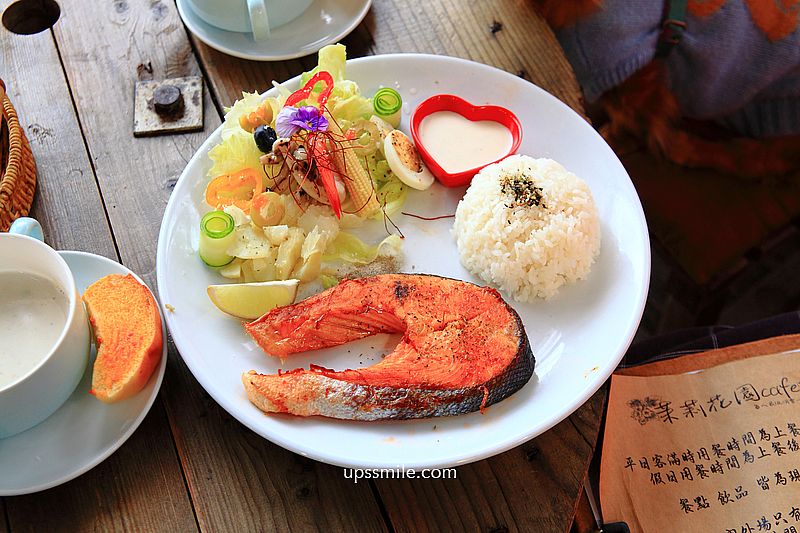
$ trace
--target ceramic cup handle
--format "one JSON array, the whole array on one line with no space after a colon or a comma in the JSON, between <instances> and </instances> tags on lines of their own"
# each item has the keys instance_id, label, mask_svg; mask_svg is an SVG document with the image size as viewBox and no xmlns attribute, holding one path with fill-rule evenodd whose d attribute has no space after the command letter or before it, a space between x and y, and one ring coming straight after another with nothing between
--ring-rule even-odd
<instances>
[{"instance_id":1,"label":"ceramic cup handle","mask_svg":"<svg viewBox=\"0 0 800 533\"><path fill-rule=\"evenodd\" d=\"M43 231L39 222L35 219L28 217L20 217L13 222L8 232L11 233L25 235L39 240L44 241Z\"/></svg>"},{"instance_id":2,"label":"ceramic cup handle","mask_svg":"<svg viewBox=\"0 0 800 533\"><path fill-rule=\"evenodd\" d=\"M266 0L247 0L253 36L256 41L262 41L268 39L270 36L270 29L267 9Z\"/></svg>"}]
</instances>

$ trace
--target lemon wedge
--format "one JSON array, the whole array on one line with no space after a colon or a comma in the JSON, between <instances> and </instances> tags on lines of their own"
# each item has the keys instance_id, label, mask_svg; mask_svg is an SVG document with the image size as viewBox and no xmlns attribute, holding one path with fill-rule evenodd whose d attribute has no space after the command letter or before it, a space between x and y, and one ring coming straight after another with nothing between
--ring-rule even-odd
<instances>
[{"instance_id":1,"label":"lemon wedge","mask_svg":"<svg viewBox=\"0 0 800 533\"><path fill-rule=\"evenodd\" d=\"M290 280L233 284L209 285L207 289L208 296L217 308L224 312L233 316L245 319L256 319L276 307L288 305L294 302L299 281L295 279Z\"/></svg>"}]
</instances>

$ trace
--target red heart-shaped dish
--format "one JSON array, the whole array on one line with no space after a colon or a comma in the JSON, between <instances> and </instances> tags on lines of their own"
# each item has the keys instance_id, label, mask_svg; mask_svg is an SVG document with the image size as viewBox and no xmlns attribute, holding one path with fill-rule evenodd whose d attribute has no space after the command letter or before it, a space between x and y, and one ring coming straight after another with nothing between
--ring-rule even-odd
<instances>
[{"instance_id":1,"label":"red heart-shaped dish","mask_svg":"<svg viewBox=\"0 0 800 533\"><path fill-rule=\"evenodd\" d=\"M457 187L469 184L473 176L487 165L495 163L516 152L522 140L522 127L517 117L509 110L503 107L491 105L476 106L457 96L450 94L438 94L427 99L418 105L411 118L411 133L414 142L425 163L436 178L447 187ZM493 155L490 160L481 163L471 168L454 172L448 172L434 157L422 138L421 131L421 124L426 117L440 111L447 111L455 113L471 122L491 121L499 123L506 128L511 135L511 145L507 152L499 156ZM454 141L459 143L460 138L455 135Z\"/></svg>"}]
</instances>

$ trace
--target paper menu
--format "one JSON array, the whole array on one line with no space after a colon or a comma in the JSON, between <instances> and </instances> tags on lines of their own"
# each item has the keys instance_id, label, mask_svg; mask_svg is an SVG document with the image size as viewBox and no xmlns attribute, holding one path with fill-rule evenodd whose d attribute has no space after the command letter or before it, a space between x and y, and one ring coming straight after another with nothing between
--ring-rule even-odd
<instances>
[{"instance_id":1,"label":"paper menu","mask_svg":"<svg viewBox=\"0 0 800 533\"><path fill-rule=\"evenodd\" d=\"M633 532L695 532L745 533L762 531L800 533L800 351L794 350L748 358L683 374L648 376L613 375L601 459L600 491L601 505L604 522L626 521Z\"/></svg>"}]
</instances>

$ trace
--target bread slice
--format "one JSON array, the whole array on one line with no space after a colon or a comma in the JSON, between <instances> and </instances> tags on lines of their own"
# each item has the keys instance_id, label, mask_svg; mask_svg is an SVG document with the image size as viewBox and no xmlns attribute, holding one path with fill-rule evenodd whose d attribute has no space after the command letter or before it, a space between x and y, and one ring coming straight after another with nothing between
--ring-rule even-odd
<instances>
[{"instance_id":1,"label":"bread slice","mask_svg":"<svg viewBox=\"0 0 800 533\"><path fill-rule=\"evenodd\" d=\"M140 391L146 384L161 358L163 345L161 317L157 305L149 290L131 275L112 274L99 279L87 288L83 295L96 341L97 357L93 368L92 393L103 402L111 403L123 400Z\"/></svg>"}]
</instances>

